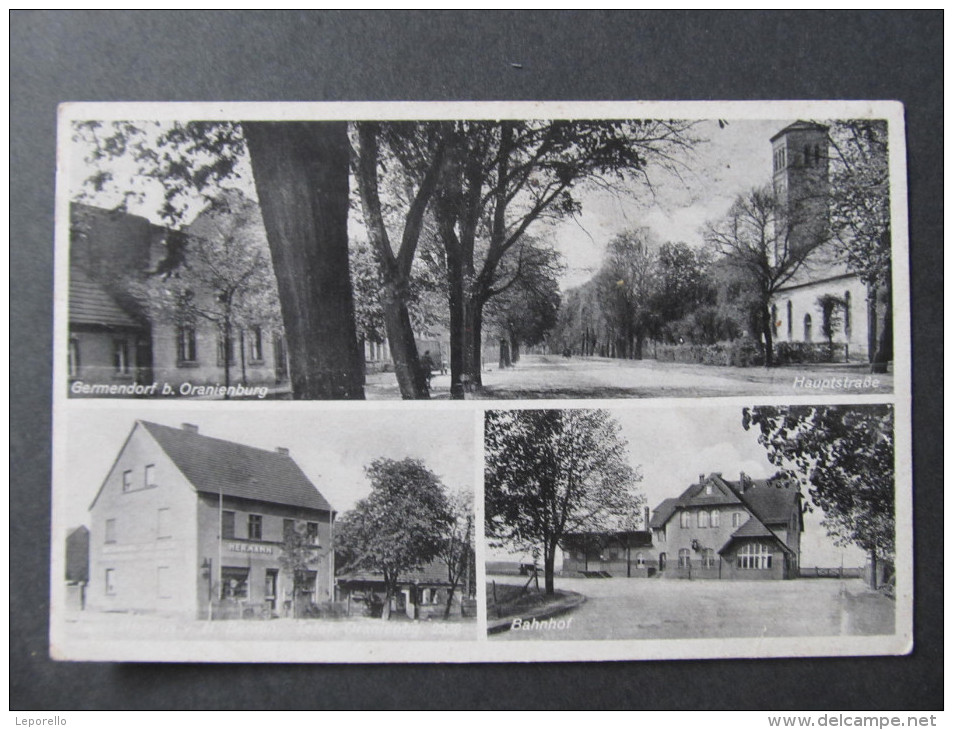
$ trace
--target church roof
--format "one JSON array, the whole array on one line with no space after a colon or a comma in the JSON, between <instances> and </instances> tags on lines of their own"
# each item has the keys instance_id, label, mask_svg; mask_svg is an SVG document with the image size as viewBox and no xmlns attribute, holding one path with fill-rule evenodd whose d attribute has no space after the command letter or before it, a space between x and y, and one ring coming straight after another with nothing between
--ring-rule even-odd
<instances>
[{"instance_id":1,"label":"church roof","mask_svg":"<svg viewBox=\"0 0 953 730\"><path fill-rule=\"evenodd\" d=\"M811 121L798 120L784 128L771 137L770 142L773 142L782 136L795 131L816 131L827 132L829 127Z\"/></svg>"},{"instance_id":2,"label":"church roof","mask_svg":"<svg viewBox=\"0 0 953 730\"><path fill-rule=\"evenodd\" d=\"M323 511L334 511L329 503L288 454L240 444L146 421L138 421L140 425L151 435L198 492L274 503Z\"/></svg>"}]
</instances>

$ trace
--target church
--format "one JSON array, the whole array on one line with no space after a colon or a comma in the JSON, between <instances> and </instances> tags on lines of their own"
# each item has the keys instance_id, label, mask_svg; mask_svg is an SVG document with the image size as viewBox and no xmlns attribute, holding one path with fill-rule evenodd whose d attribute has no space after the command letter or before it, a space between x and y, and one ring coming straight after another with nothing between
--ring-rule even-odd
<instances>
[{"instance_id":1,"label":"church","mask_svg":"<svg viewBox=\"0 0 953 730\"><path fill-rule=\"evenodd\" d=\"M858 274L851 272L832 241L812 253L788 282L776 292L771 304L773 338L775 343L827 344L824 332L824 313L819 301L822 297L830 297L836 308L832 341L836 348L834 359L840 361L869 361L877 346L879 317L883 305L878 303L877 292L862 281ZM830 180L829 127L814 122L797 121L777 132L771 139L773 154L773 190L790 222L793 237L827 237Z\"/></svg>"}]
</instances>

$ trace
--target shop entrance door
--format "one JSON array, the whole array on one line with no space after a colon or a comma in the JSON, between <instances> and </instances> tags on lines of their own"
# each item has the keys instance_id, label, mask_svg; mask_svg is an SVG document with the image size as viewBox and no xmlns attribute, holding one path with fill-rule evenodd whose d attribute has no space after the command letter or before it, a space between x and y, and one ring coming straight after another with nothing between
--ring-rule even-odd
<instances>
[{"instance_id":1,"label":"shop entrance door","mask_svg":"<svg viewBox=\"0 0 953 730\"><path fill-rule=\"evenodd\" d=\"M278 570L272 569L267 569L265 575L265 584L264 597L266 605L273 614L276 611L277 587L277 582Z\"/></svg>"}]
</instances>

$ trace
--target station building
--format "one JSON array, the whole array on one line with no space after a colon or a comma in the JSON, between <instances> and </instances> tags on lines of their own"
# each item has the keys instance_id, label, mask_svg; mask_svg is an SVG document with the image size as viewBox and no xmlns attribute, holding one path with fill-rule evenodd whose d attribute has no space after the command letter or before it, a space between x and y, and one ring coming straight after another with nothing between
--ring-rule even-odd
<instances>
[{"instance_id":1,"label":"station building","mask_svg":"<svg viewBox=\"0 0 953 730\"><path fill-rule=\"evenodd\" d=\"M561 544L564 554L563 571L595 577L643 577L760 580L797 578L799 572L800 538L803 528L802 498L796 485L781 481L753 479L742 473L737 481L725 479L720 472L702 475L678 497L663 500L645 520L647 529L639 531L577 533L565 536Z\"/></svg>"},{"instance_id":2,"label":"station building","mask_svg":"<svg viewBox=\"0 0 953 730\"><path fill-rule=\"evenodd\" d=\"M202 618L297 615L309 605L330 601L333 594L334 560L332 545L335 511L284 448L270 451L199 434L197 426L184 423L179 429L139 419L128 435L90 508L89 583L85 602L89 610L160 613ZM311 562L298 570L297 592L292 569L282 566L284 537L291 528L306 536L314 548Z\"/></svg>"}]
</instances>

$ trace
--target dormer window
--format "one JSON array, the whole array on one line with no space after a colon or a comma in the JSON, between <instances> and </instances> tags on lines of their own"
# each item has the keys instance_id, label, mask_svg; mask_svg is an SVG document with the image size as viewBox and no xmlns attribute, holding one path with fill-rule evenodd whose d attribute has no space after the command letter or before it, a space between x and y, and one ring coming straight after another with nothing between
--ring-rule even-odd
<instances>
[{"instance_id":1,"label":"dormer window","mask_svg":"<svg viewBox=\"0 0 953 730\"><path fill-rule=\"evenodd\" d=\"M713 493L713 488L711 484L710 483L705 485L705 494L708 495L712 495Z\"/></svg>"}]
</instances>

